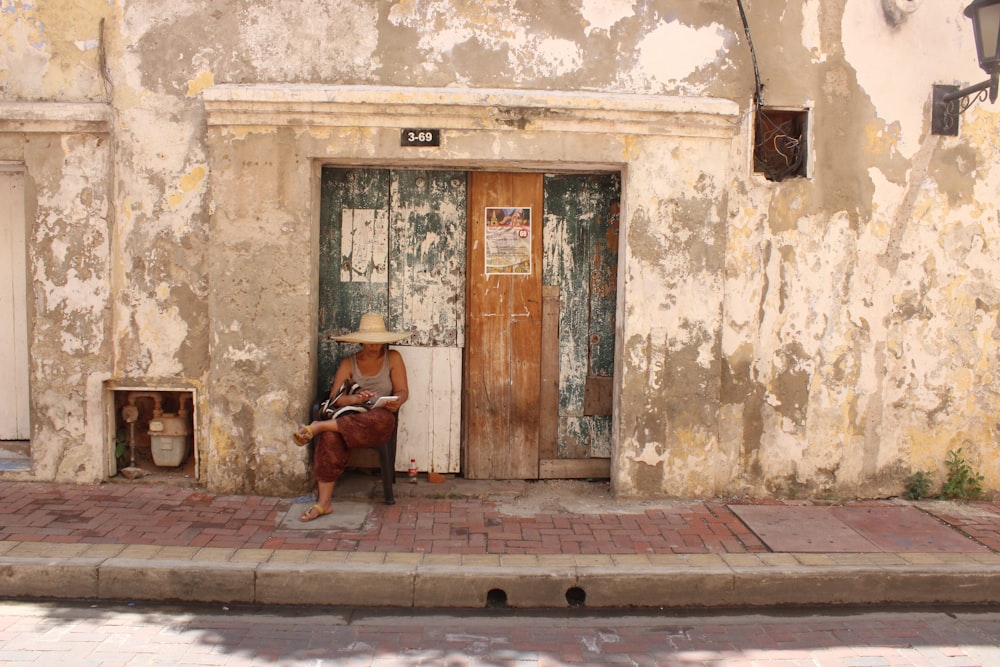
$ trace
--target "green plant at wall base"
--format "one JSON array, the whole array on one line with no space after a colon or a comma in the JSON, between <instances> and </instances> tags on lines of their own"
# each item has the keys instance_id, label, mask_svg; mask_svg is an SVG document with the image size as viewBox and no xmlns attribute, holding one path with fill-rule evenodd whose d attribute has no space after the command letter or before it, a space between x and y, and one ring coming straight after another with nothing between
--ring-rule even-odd
<instances>
[{"instance_id":1,"label":"green plant at wall base","mask_svg":"<svg viewBox=\"0 0 1000 667\"><path fill-rule=\"evenodd\" d=\"M962 456L962 448L950 451L946 460L947 472L945 481L942 487L941 496L948 499L976 499L982 494L982 488L983 476L975 473L970 464Z\"/></svg>"},{"instance_id":2,"label":"green plant at wall base","mask_svg":"<svg viewBox=\"0 0 1000 667\"><path fill-rule=\"evenodd\" d=\"M914 500L918 500L929 496L931 487L931 473L926 471L918 471L904 479L905 489L904 498Z\"/></svg>"},{"instance_id":3,"label":"green plant at wall base","mask_svg":"<svg viewBox=\"0 0 1000 667\"><path fill-rule=\"evenodd\" d=\"M118 430L117 435L115 453L115 458L117 459L122 457L126 453L127 447L127 442L124 430Z\"/></svg>"}]
</instances>

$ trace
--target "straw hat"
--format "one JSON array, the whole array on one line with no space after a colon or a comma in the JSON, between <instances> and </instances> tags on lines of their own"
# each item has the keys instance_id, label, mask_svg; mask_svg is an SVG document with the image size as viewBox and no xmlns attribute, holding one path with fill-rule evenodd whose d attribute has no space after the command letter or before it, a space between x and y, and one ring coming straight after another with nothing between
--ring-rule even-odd
<instances>
[{"instance_id":1,"label":"straw hat","mask_svg":"<svg viewBox=\"0 0 1000 667\"><path fill-rule=\"evenodd\" d=\"M357 331L340 336L335 336L334 340L342 342L384 344L397 342L410 336L409 332L400 333L387 331L385 325L383 316L376 313L368 313L361 316L359 328Z\"/></svg>"}]
</instances>

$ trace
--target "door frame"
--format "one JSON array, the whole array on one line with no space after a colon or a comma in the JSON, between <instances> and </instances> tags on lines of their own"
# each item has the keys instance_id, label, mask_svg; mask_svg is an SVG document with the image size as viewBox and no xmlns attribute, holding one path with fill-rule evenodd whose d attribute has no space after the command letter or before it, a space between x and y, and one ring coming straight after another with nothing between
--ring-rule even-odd
<instances>
[{"instance_id":1,"label":"door frame","mask_svg":"<svg viewBox=\"0 0 1000 667\"><path fill-rule=\"evenodd\" d=\"M383 201L390 221L398 219L393 202L398 195L396 183L405 174L424 174L410 186L428 181L430 170L453 178L461 172L465 204L461 210L463 283L460 315L463 328L457 332L459 348L447 359L437 354L431 364L425 363L426 352L449 352L441 347L422 348L420 343L427 335L416 329L417 338L400 348L408 365L414 364L411 382L425 381L425 388L410 395L418 403L401 415L401 432L414 431L415 440L397 463L398 470L414 457L420 471L457 472L483 479L599 478L610 477L610 454L603 445L594 450L594 437L610 436L607 426L595 430L586 417L602 413L592 411L590 361L587 345L594 345L589 324L580 329L580 315L572 316L563 310L571 303L588 307L594 285L579 281L580 275L596 275L592 244L611 240L604 228L617 230L617 211L613 206L620 201L621 171L525 170L491 171L393 166L323 164L322 173L321 230L330 223L344 203L340 200L354 190L350 174L372 178L382 171L378 194L369 186L361 189L370 202ZM535 291L525 303L524 285L510 294L519 296L518 312L531 308L534 315L517 326L520 349L526 345L534 349L534 361L519 358L512 364L507 360L478 381L503 376L503 382L492 390L494 400L503 390L505 415L494 417L485 437L475 429L477 416L488 412L472 406L477 394L470 390L472 363L482 363L484 354L476 355L476 348L491 349L501 342L514 353L517 346L510 335L486 345L464 342L469 335L475 336L472 319L477 295L489 291L476 286L476 277L485 271L482 242L475 251L477 225L483 224L481 207L522 203L527 194L531 200L532 270L528 276L493 274L491 281L534 282ZM424 428L448 423L440 418L441 401L435 399L433 408L419 399L448 388L460 387L445 403L452 405L452 425L444 435L444 445L454 442L454 456L440 459L441 434ZM530 190L507 194L495 192L480 201L472 201L476 180L486 174L532 185ZM319 291L321 304L328 274L341 260L349 250L341 247L339 256L329 243L340 244L327 228L321 235L324 250L320 254ZM320 380L332 372L327 366L345 353L339 346L334 350L324 345L333 326L320 307L320 344L317 357ZM348 331L359 314L357 303L364 301L354 290L337 288L336 312L344 308L352 314L334 327ZM595 190L586 182L595 177L617 179L613 199L599 198L608 208L593 198L595 192L605 192L606 185ZM403 250L390 232L385 262L395 267ZM550 179L583 179L577 188L555 188L556 198L550 202ZM600 377L607 388L605 404L611 416L613 375ZM375 466L373 458L353 453L352 462L363 467ZM486 452L474 449L502 436L508 447L493 446ZM392 307L399 297L389 299L386 317L399 317L403 312ZM581 447L560 458L561 441ZM439 377L442 364L459 374L451 379ZM559 334L563 326L571 326L576 343L565 340L567 333ZM421 245L419 232L402 247L414 248ZM565 360L561 358L566 345L578 352ZM581 368L587 369L586 392L578 375ZM601 341L615 340L614 330L602 333ZM574 201L570 192L578 192L577 205L566 209L566 202ZM618 256L621 240L615 233L613 253ZM578 372L560 372L565 361ZM407 284L394 284L394 290L407 290ZM595 222L602 227L597 237L593 235ZM487 468L477 474L477 461ZM563 303L570 293L578 296L567 303ZM530 392L523 387L530 374ZM404 270L392 270L388 274L403 275ZM424 450L428 443L434 443L429 452ZM406 317L400 323L412 324ZM575 249L565 244L576 242ZM412 439L403 437L403 445Z\"/></svg>"}]
</instances>

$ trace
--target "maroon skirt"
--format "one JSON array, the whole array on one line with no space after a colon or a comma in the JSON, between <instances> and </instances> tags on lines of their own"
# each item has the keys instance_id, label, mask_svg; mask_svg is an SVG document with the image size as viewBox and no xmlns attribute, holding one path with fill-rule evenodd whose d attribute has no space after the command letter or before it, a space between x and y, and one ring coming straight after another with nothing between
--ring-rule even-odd
<instances>
[{"instance_id":1,"label":"maroon skirt","mask_svg":"<svg viewBox=\"0 0 1000 667\"><path fill-rule=\"evenodd\" d=\"M336 482L342 475L349 461L351 449L374 447L386 442L392 434L396 421L396 415L383 407L361 413L349 413L338 418L337 422L340 432L321 432L314 441L313 473L318 482Z\"/></svg>"}]
</instances>

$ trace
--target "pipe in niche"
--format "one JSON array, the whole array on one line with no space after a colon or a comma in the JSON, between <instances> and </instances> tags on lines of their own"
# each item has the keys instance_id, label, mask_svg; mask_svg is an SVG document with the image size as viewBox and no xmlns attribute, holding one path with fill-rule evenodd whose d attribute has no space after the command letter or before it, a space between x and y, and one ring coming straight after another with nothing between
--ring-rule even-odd
<instances>
[{"instance_id":1,"label":"pipe in niche","mask_svg":"<svg viewBox=\"0 0 1000 667\"><path fill-rule=\"evenodd\" d=\"M135 406L137 400L144 398L150 398L154 401L153 414L154 418L159 417L163 415L162 406L162 396L160 392L129 392L128 397L128 402L130 406Z\"/></svg>"}]
</instances>

